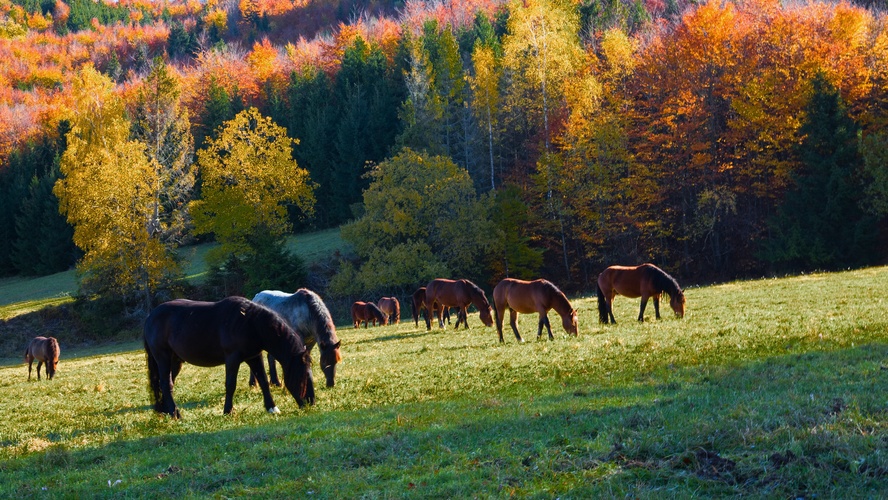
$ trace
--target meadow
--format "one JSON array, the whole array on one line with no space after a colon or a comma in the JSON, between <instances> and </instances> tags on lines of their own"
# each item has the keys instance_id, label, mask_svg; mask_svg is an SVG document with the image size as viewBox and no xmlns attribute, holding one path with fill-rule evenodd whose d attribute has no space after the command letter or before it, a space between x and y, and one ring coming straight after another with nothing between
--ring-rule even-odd
<instances>
[{"instance_id":1,"label":"meadow","mask_svg":"<svg viewBox=\"0 0 888 500\"><path fill-rule=\"evenodd\" d=\"M571 298L580 316L580 336L566 337L554 312L550 316L556 340L535 339L536 316L520 315L519 327L527 342L520 345L509 331L499 345L495 329L482 326L476 313L469 316L470 330L427 330L405 316L400 324L366 329L339 325L343 356L335 388L327 389L316 366L317 404L301 409L283 389L273 390L281 415L265 414L260 391L247 387L245 365L240 374L233 415L223 417L224 369L184 366L174 393L184 417L178 421L156 415L149 406L144 352L138 342L64 352L54 381L27 381L27 366L11 360L0 367L0 497L53 496L87 497L238 496L321 498L502 497L575 498L631 496L641 498L730 496L883 498L888 496L888 303L879 292L888 280L888 267L741 282L687 289L688 314L679 321L665 305L662 320L637 323L638 301L618 297L614 307L618 325L599 325L595 296Z\"/></svg>"}]
</instances>

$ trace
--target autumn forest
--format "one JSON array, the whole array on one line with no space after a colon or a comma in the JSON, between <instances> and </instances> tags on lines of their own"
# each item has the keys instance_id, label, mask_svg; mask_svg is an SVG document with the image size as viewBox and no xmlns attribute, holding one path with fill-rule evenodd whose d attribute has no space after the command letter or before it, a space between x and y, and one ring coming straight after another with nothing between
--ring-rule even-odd
<instances>
[{"instance_id":1,"label":"autumn forest","mask_svg":"<svg viewBox=\"0 0 888 500\"><path fill-rule=\"evenodd\" d=\"M323 285L331 296L405 292L435 277L466 277L488 285L504 277L546 277L573 291L588 290L605 265L653 262L689 283L884 263L888 228L888 15L879 1L729 0L533 0L515 1L199 0L95 2L91 0L0 0L0 275L43 275L77 267L83 295L116 295L148 308L158 292L175 288L182 275L175 249L198 242L215 242L207 285L218 293L251 295L260 289L302 286L309 271L282 243L291 234L339 226L352 251L330 256Z\"/></svg>"}]
</instances>

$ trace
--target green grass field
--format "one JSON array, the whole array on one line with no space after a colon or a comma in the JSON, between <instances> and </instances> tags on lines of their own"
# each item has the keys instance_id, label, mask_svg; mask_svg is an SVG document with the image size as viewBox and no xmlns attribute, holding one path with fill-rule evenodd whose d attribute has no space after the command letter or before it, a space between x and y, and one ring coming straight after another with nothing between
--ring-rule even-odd
<instances>
[{"instance_id":1,"label":"green grass field","mask_svg":"<svg viewBox=\"0 0 888 500\"><path fill-rule=\"evenodd\" d=\"M580 314L580 337L566 338L553 312L556 341L534 339L535 316L520 316L519 327L528 342L519 345L507 331L505 345L472 314L470 330L415 328L412 322L368 329L339 328L344 358L335 389L326 389L316 367L318 402L303 410L281 388L273 391L282 415L266 415L259 390L247 388L245 366L235 396L235 414L223 417L224 369L184 366L175 393L184 418L179 422L155 415L149 408L144 353L138 344L111 346L87 352L64 352L55 381L27 382L27 368L22 364L0 367L0 498L46 495L75 497L242 496L316 498L505 497L579 498L628 496L645 498L714 496L883 498L888 496L888 304L880 293L888 279L888 267L857 271L735 283L687 290L688 316L636 323L638 301L618 298L614 306L619 325L598 325L595 297L572 299Z\"/></svg>"}]
</instances>

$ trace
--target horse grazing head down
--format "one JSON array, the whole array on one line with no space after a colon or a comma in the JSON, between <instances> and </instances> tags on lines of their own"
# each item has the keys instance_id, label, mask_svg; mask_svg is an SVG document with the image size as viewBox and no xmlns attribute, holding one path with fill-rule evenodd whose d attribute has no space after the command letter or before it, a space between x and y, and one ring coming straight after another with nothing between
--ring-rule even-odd
<instances>
[{"instance_id":1,"label":"horse grazing head down","mask_svg":"<svg viewBox=\"0 0 888 500\"><path fill-rule=\"evenodd\" d=\"M40 378L40 370L43 363L46 363L46 373L48 378L52 380L57 369L60 353L60 348L57 339L53 337L47 337L37 336L29 344L25 353L25 361L29 366L29 381L31 377L32 364L34 360L38 360L37 371L38 381Z\"/></svg>"},{"instance_id":2,"label":"horse grazing head down","mask_svg":"<svg viewBox=\"0 0 888 500\"><path fill-rule=\"evenodd\" d=\"M311 375L311 359L309 351L305 351L300 355L295 353L290 361L289 369L284 369L284 383L287 389L297 402L300 408L307 402L312 406L315 402L315 394L313 382L313 378Z\"/></svg>"},{"instance_id":3,"label":"horse grazing head down","mask_svg":"<svg viewBox=\"0 0 888 500\"><path fill-rule=\"evenodd\" d=\"M336 366L342 359L340 352L341 340L335 344L326 346L320 346L320 350L321 354L320 359L320 363L322 371L325 375L327 387L335 387L335 382Z\"/></svg>"},{"instance_id":4,"label":"horse grazing head down","mask_svg":"<svg viewBox=\"0 0 888 500\"><path fill-rule=\"evenodd\" d=\"M494 324L492 307L491 307L483 290L472 282L467 280L462 280L468 287L470 297L472 302L479 311L479 315L482 322L485 326L490 327Z\"/></svg>"},{"instance_id":5,"label":"horse grazing head down","mask_svg":"<svg viewBox=\"0 0 888 500\"><path fill-rule=\"evenodd\" d=\"M679 291L674 293L670 294L670 305L673 310L678 318L683 318L685 312L686 300L683 293L680 289Z\"/></svg>"},{"instance_id":6,"label":"horse grazing head down","mask_svg":"<svg viewBox=\"0 0 888 500\"><path fill-rule=\"evenodd\" d=\"M562 324L565 330L569 334L574 336L578 336L578 316L577 312L574 308L569 315L562 316Z\"/></svg>"}]
</instances>

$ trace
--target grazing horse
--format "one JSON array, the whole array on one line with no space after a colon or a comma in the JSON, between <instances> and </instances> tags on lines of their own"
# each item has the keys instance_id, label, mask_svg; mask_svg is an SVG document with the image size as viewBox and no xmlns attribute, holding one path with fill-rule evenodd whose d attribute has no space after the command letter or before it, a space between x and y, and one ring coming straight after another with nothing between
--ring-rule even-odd
<instances>
[{"instance_id":1,"label":"grazing horse","mask_svg":"<svg viewBox=\"0 0 888 500\"><path fill-rule=\"evenodd\" d=\"M37 336L29 344L25 352L25 360L28 364L29 370L28 380L31 380L32 364L35 359L38 361L37 370L38 381L41 377L40 372L42 364L46 362L46 372L48 379L52 380L56 371L60 354L60 348L56 338L52 337Z\"/></svg>"},{"instance_id":2,"label":"grazing horse","mask_svg":"<svg viewBox=\"0 0 888 500\"><path fill-rule=\"evenodd\" d=\"M400 301L395 297L383 297L378 300L377 305L380 310L391 318L389 323L398 324L400 321Z\"/></svg>"},{"instance_id":3,"label":"grazing horse","mask_svg":"<svg viewBox=\"0 0 888 500\"><path fill-rule=\"evenodd\" d=\"M378 321L380 325L386 325L388 321L388 317L372 302L364 302L358 301L353 304L351 311L354 325L354 328L358 328L359 324L363 321L365 328L369 327L369 323L372 323L375 327Z\"/></svg>"},{"instance_id":4,"label":"grazing horse","mask_svg":"<svg viewBox=\"0 0 888 500\"><path fill-rule=\"evenodd\" d=\"M550 282L543 279L528 281L506 278L496 285L493 291L494 305L499 341L504 343L503 334L503 318L506 308L510 313L510 324L517 340L523 342L516 326L516 320L519 313L529 314L535 312L539 314L538 333L538 340L541 336L543 325L547 328L549 339L554 340L547 314L550 309L554 309L561 317L563 326L567 333L578 336L578 324L577 311L573 308L563 292Z\"/></svg>"},{"instance_id":5,"label":"grazing horse","mask_svg":"<svg viewBox=\"0 0 888 500\"><path fill-rule=\"evenodd\" d=\"M205 367L225 365L226 379L226 392L223 413L230 414L240 364L245 361L257 378L263 393L265 409L270 413L280 413L271 396L260 353L266 350L282 363L285 385L301 408L306 401L313 405L315 397L310 369L311 361L309 354L296 332L276 313L243 297L229 297L218 302L203 302L180 299L161 304L152 310L144 323L144 345L146 351L152 402L155 410L177 418L182 417L172 397L173 386L184 362Z\"/></svg>"},{"instance_id":6,"label":"grazing horse","mask_svg":"<svg viewBox=\"0 0 888 500\"><path fill-rule=\"evenodd\" d=\"M421 287L415 291L412 296L412 314L415 322L415 326L418 327L419 313L425 311L425 316L428 317L428 313L426 309L425 303L426 287ZM450 323L450 315L448 307L443 307L443 318L449 326Z\"/></svg>"},{"instance_id":7,"label":"grazing horse","mask_svg":"<svg viewBox=\"0 0 888 500\"><path fill-rule=\"evenodd\" d=\"M674 278L659 268L648 263L633 267L621 266L611 266L604 270L598 277L597 290L599 317L601 323L616 323L612 310L613 300L616 294L631 298L641 297L641 303L638 321L643 322L644 311L649 298L653 298L656 318L660 320L659 305L659 300L662 293L667 293L670 298L670 305L678 318L682 318L685 312L685 298L682 290Z\"/></svg>"},{"instance_id":8,"label":"grazing horse","mask_svg":"<svg viewBox=\"0 0 888 500\"><path fill-rule=\"evenodd\" d=\"M493 325L492 310L483 290L473 283L465 279L455 280L442 279L438 278L428 283L426 289L425 307L429 313L426 317L427 330L431 329L430 316L434 315L438 320L440 329L444 327L441 313L437 308L459 307L458 317L455 328L459 327L461 320L467 330L467 306L473 304L479 311L481 321L488 327Z\"/></svg>"},{"instance_id":9,"label":"grazing horse","mask_svg":"<svg viewBox=\"0 0 888 500\"><path fill-rule=\"evenodd\" d=\"M320 365L326 379L326 387L334 387L335 383L336 364L341 360L340 347L341 343L336 334L336 330L330 312L320 297L313 291L302 288L291 294L280 291L261 291L253 297L253 302L265 306L279 314L300 337L309 353L313 350L314 345L318 343L320 354ZM280 386L274 356L268 352L269 373L273 384ZM255 375L251 373L250 384L255 385Z\"/></svg>"}]
</instances>

